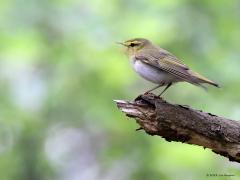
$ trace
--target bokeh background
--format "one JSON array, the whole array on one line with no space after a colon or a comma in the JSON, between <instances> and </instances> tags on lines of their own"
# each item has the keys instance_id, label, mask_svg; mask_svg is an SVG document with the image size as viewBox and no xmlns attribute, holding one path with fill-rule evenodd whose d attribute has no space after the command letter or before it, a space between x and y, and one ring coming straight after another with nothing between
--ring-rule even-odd
<instances>
[{"instance_id":1,"label":"bokeh background","mask_svg":"<svg viewBox=\"0 0 240 180\"><path fill-rule=\"evenodd\" d=\"M210 87L207 92L199 88L186 83L180 83L170 88L164 96L170 102L190 105L192 107L233 119L238 121L240 114L240 1L236 0L203 0L199 1L188 0L84 0L0 0L0 164L0 180L142 180L149 179L153 180L206 179L208 174L222 174L235 175L231 177L216 177L220 179L240 179L240 166L201 147L166 141L156 136L148 136L143 132L134 132L138 127L134 121L126 117L116 108L113 99L133 99L141 93L154 86L134 73L120 47L115 42L137 37L147 38L176 55L194 70L219 83L223 87L219 89Z\"/></svg>"}]
</instances>

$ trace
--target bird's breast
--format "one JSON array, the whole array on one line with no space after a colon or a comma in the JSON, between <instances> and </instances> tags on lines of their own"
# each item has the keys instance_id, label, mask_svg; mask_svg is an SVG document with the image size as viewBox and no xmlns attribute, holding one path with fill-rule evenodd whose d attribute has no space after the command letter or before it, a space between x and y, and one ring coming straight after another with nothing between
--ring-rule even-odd
<instances>
[{"instance_id":1,"label":"bird's breast","mask_svg":"<svg viewBox=\"0 0 240 180\"><path fill-rule=\"evenodd\" d=\"M131 58L131 63L134 70L142 77L147 80L157 84L164 83L169 84L167 83L173 82L177 82L176 77L160 69L153 66L147 64L139 60L134 59L136 58Z\"/></svg>"}]
</instances>

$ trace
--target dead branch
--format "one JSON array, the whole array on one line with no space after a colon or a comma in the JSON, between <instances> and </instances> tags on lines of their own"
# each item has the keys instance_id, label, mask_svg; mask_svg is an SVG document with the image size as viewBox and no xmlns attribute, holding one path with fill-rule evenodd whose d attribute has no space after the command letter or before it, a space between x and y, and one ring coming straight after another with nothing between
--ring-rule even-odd
<instances>
[{"instance_id":1,"label":"dead branch","mask_svg":"<svg viewBox=\"0 0 240 180\"><path fill-rule=\"evenodd\" d=\"M165 101L161 98L152 94L140 95L135 101L130 101L116 100L117 105L119 109L123 112L129 117L134 118L139 125L141 130L142 128L147 134L160 136L164 138L168 141L176 141L191 144L202 146L210 149L214 152L223 156L227 157L231 161L240 162L240 122L228 119L214 115L210 113L206 113L198 110L195 110L189 107L180 105L174 105L169 103Z\"/></svg>"}]
</instances>

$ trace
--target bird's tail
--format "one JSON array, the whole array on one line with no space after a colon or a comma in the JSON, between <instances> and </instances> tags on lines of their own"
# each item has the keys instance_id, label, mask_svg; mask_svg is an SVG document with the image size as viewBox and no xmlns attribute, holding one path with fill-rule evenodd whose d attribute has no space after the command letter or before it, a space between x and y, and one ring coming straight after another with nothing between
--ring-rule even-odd
<instances>
[{"instance_id":1,"label":"bird's tail","mask_svg":"<svg viewBox=\"0 0 240 180\"><path fill-rule=\"evenodd\" d=\"M210 80L203 76L197 73L192 71L191 74L193 76L196 78L196 83L201 86L203 86L200 84L205 83L206 83L214 86L220 88L219 84L215 83L215 82Z\"/></svg>"}]
</instances>

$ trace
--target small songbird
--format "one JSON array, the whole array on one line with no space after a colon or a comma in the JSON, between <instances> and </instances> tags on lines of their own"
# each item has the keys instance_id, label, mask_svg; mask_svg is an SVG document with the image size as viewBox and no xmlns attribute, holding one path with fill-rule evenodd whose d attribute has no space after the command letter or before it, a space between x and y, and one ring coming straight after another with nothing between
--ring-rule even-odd
<instances>
[{"instance_id":1,"label":"small songbird","mask_svg":"<svg viewBox=\"0 0 240 180\"><path fill-rule=\"evenodd\" d=\"M149 40L142 38L137 38L129 40L118 44L120 44L126 47L126 52L131 62L133 68L142 78L159 85L151 89L144 93L150 92L162 86L166 86L159 96L160 96L173 84L179 82L187 82L197 86L206 87L201 84L206 83L218 87L220 86L216 83L191 70L177 58L169 52L153 44Z\"/></svg>"}]
</instances>

